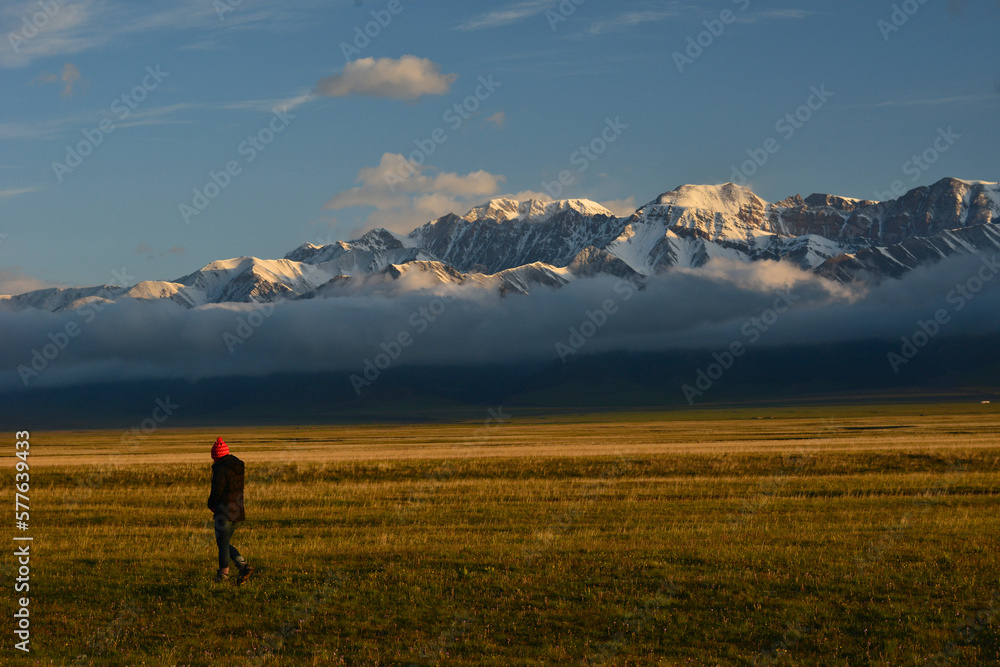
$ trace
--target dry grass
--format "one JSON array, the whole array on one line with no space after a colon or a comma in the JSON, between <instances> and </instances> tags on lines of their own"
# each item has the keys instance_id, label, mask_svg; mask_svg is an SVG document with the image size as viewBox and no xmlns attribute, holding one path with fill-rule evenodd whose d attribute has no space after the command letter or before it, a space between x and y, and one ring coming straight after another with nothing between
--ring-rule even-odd
<instances>
[{"instance_id":1,"label":"dry grass","mask_svg":"<svg viewBox=\"0 0 1000 667\"><path fill-rule=\"evenodd\" d=\"M702 414L622 415L519 418L486 431L478 424L224 430L223 434L248 465L248 523L237 530L235 542L260 568L260 576L246 588L211 586L214 544L207 522L208 449L216 430L165 430L146 437L134 453L117 457L121 433L32 433L34 657L44 664L200 664L496 665L575 664L749 665L753 664L864 665L998 664L1000 647L990 607L1000 565L997 499L1000 418L978 406L922 406Z\"/></svg>"},{"instance_id":2,"label":"dry grass","mask_svg":"<svg viewBox=\"0 0 1000 667\"><path fill-rule=\"evenodd\" d=\"M476 422L459 424L185 429L166 429L135 437L120 431L34 433L32 462L37 466L174 463L202 463L216 436L221 435L241 453L255 461L316 462L461 458L562 457L573 456L740 453L802 451L918 451L995 446L1000 430L1000 406L887 406L876 408L838 407L797 410L746 410L731 414L704 413L693 419L686 413L603 416L573 415L558 418L514 417L507 423L488 425Z\"/></svg>"}]
</instances>

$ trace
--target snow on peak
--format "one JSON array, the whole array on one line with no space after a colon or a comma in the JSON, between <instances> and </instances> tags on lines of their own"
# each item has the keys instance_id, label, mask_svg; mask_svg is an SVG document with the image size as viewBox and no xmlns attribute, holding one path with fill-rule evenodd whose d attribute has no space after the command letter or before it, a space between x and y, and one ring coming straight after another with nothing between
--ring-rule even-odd
<instances>
[{"instance_id":1,"label":"snow on peak","mask_svg":"<svg viewBox=\"0 0 1000 667\"><path fill-rule=\"evenodd\" d=\"M743 207L749 204L763 207L767 204L747 188L731 183L726 183L719 185L683 185L670 192L661 195L653 204L658 205L672 205L680 207L706 210L733 215L738 214Z\"/></svg>"},{"instance_id":2,"label":"snow on peak","mask_svg":"<svg viewBox=\"0 0 1000 667\"><path fill-rule=\"evenodd\" d=\"M217 287L226 284L231 280L244 273L250 273L269 281L289 284L316 276L320 271L314 266L286 259L274 260L261 259L254 257L239 257L210 263L198 271L173 282L186 287L194 286L211 291Z\"/></svg>"},{"instance_id":3,"label":"snow on peak","mask_svg":"<svg viewBox=\"0 0 1000 667\"><path fill-rule=\"evenodd\" d=\"M593 216L602 215L610 217L615 217L611 211L597 203L589 200L576 199L555 201L543 201L535 199L520 201L508 198L498 198L473 209L461 218L470 222L486 220L496 220L500 221L515 220L525 222L544 222L561 212L568 210L572 210L586 216Z\"/></svg>"},{"instance_id":4,"label":"snow on peak","mask_svg":"<svg viewBox=\"0 0 1000 667\"><path fill-rule=\"evenodd\" d=\"M999 183L977 180L970 180L954 178L952 180L958 181L967 185L974 186L978 185L985 186L995 186Z\"/></svg>"},{"instance_id":5,"label":"snow on peak","mask_svg":"<svg viewBox=\"0 0 1000 667\"><path fill-rule=\"evenodd\" d=\"M130 288L128 291L124 292L123 296L131 298L149 300L165 298L169 298L184 290L184 286L180 284L166 281L143 281Z\"/></svg>"},{"instance_id":6,"label":"snow on peak","mask_svg":"<svg viewBox=\"0 0 1000 667\"><path fill-rule=\"evenodd\" d=\"M214 261L200 269L200 272L221 271L232 271L245 269L247 266L259 261L252 257L245 256L234 258Z\"/></svg>"}]
</instances>

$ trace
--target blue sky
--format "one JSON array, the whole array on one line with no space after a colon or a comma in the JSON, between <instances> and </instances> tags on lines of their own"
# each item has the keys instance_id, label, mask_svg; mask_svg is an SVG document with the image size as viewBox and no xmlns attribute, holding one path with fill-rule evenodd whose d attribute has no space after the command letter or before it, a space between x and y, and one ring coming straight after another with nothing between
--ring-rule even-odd
<instances>
[{"instance_id":1,"label":"blue sky","mask_svg":"<svg viewBox=\"0 0 1000 667\"><path fill-rule=\"evenodd\" d=\"M403 232L451 210L460 213L497 195L553 192L560 171L571 177L559 197L590 198L623 212L683 183L718 183L749 175L748 184L767 201L819 191L868 199L900 182L908 189L946 176L998 181L1000 89L1000 3L993 0L887 2L852 0L834 2L526 0L511 2L412 0L189 0L130 2L111 0L5 2L0 10L0 293L46 285L112 283L115 270L137 280L177 278L217 259L246 255L277 258L303 243L350 239L377 225ZM383 23L368 44L353 39L379 17ZM912 163L911 158L933 148L934 164ZM738 171L753 153L763 165ZM85 156L67 158L83 141ZM198 200L195 189L215 197Z\"/></svg>"}]
</instances>

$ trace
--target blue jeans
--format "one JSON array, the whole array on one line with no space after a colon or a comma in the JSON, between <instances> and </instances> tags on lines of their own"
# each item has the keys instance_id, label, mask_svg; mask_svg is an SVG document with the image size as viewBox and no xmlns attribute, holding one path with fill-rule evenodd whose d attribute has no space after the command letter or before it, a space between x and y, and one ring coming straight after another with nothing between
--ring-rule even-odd
<instances>
[{"instance_id":1,"label":"blue jeans","mask_svg":"<svg viewBox=\"0 0 1000 667\"><path fill-rule=\"evenodd\" d=\"M215 514L215 536L219 551L219 569L224 569L229 567L231 558L240 568L244 565L245 561L236 548L230 544L231 539L236 527L236 523L230 521L220 514Z\"/></svg>"}]
</instances>

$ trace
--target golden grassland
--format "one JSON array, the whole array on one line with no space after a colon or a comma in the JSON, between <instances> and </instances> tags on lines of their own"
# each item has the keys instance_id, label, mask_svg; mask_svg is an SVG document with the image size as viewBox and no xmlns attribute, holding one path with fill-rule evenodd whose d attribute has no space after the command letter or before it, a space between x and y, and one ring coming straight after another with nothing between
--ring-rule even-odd
<instances>
[{"instance_id":1,"label":"golden grassland","mask_svg":"<svg viewBox=\"0 0 1000 667\"><path fill-rule=\"evenodd\" d=\"M1000 605L999 412L991 406L955 404L546 416L500 411L464 423L267 428L163 429L137 437L119 432L31 432L32 591L32 654L19 660L40 664L647 665L857 665L998 664L1000 645L992 613ZM233 540L259 570L243 588L214 584L214 546L208 509L209 447L219 434L247 464L247 520ZM12 591L13 564L4 565L5 589Z\"/></svg>"},{"instance_id":2,"label":"golden grassland","mask_svg":"<svg viewBox=\"0 0 1000 667\"><path fill-rule=\"evenodd\" d=\"M224 427L193 429L163 429L147 434L122 431L66 431L35 434L33 465L86 465L172 463L205 463L206 449L220 434L251 461L318 462L455 458L564 457L618 454L641 454L782 452L797 449L824 451L922 450L955 447L995 446L1000 428L1000 405L911 405L862 408L853 406L662 413L609 413L522 417L499 408L483 412L482 421L444 424L381 424L377 425Z\"/></svg>"}]
</instances>

